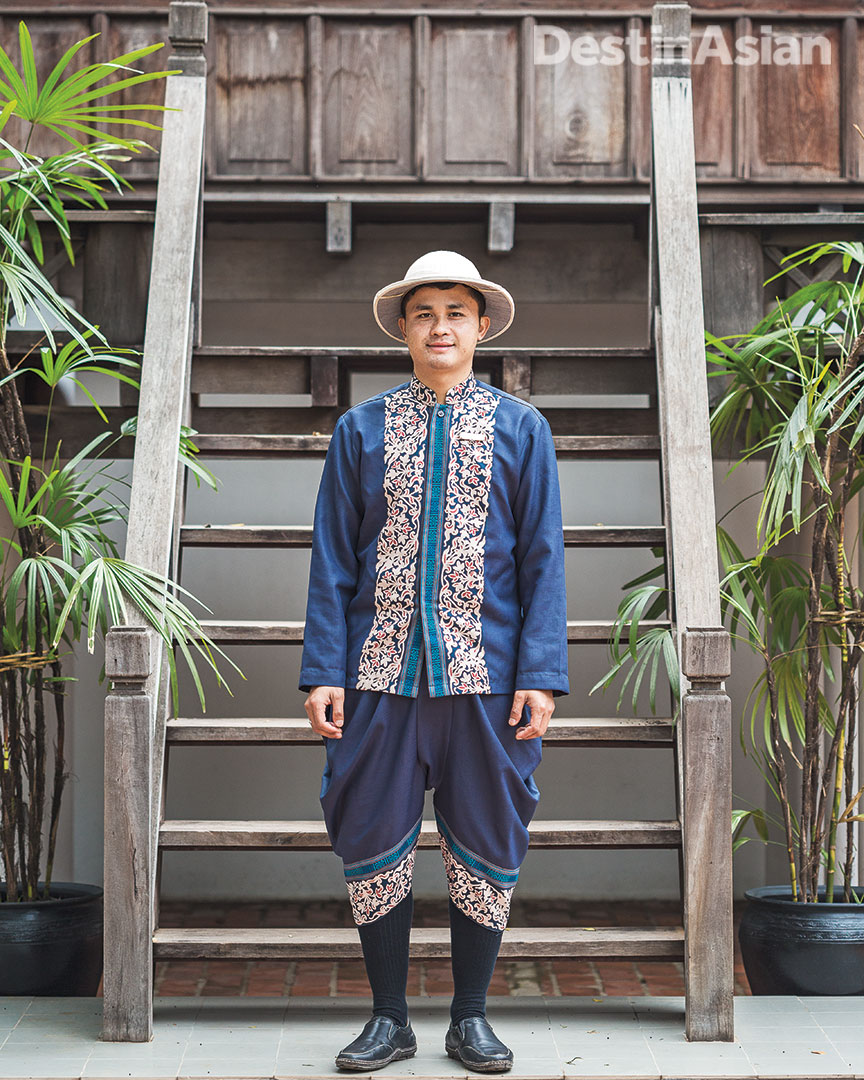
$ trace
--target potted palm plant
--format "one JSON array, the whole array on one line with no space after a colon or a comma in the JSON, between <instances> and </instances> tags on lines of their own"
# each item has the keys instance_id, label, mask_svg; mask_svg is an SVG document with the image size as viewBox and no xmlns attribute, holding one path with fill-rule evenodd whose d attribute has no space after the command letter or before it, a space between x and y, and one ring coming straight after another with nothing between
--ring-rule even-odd
<instances>
[{"instance_id":1,"label":"potted palm plant","mask_svg":"<svg viewBox=\"0 0 864 1080\"><path fill-rule=\"evenodd\" d=\"M116 106L98 104L105 95L173 72L141 73L130 66L163 45L159 42L69 73L72 60L91 38L74 43L40 86L29 31L19 23L21 72L0 48L0 502L11 525L0 537L0 737L2 744L0 786L0 995L96 993L101 973L101 887L53 880L62 797L67 778L64 656L85 635L90 652L110 624L126 622L127 605L133 604L169 646L179 646L191 668L204 706L195 656L218 674L218 658L232 663L208 638L171 581L122 560L108 531L109 523L126 520L121 478L110 475L107 459L118 440L135 436L134 419L117 432L103 431L70 460L63 461L59 445L51 446L52 407L59 387L73 382L87 395L104 422L108 419L81 379L95 373L137 385L135 350L112 349L102 333L55 291L43 269L43 228L54 232L72 260L66 205L107 208L103 191L131 186L115 166L148 145L140 139L104 138L93 123L130 124L157 130L156 125L128 116ZM33 447L19 393L24 374L48 387L44 432ZM6 339L13 314L23 326L28 311L42 324L45 343L11 366ZM71 148L42 158L31 151L31 135L40 125L63 137ZM216 486L212 474L195 461L194 432L185 428L177 452L196 477ZM26 135L18 147L2 137L12 116ZM176 710L177 682L173 648L168 648ZM122 70L133 74L106 82Z\"/></svg>"},{"instance_id":2,"label":"potted palm plant","mask_svg":"<svg viewBox=\"0 0 864 1080\"><path fill-rule=\"evenodd\" d=\"M732 823L735 848L754 840L782 845L789 881L751 890L739 934L745 967L753 993L864 994L864 892L855 882L855 823L863 820L854 769L857 729L857 676L864 623L864 594L852 577L857 531L848 539L852 501L864 485L864 363L864 244L816 243L787 256L776 279L795 267L840 259L841 275L807 284L784 299L750 332L722 338L706 334L709 377L723 378L725 390L709 418L715 448L730 438L739 445L730 472L758 453L768 461L757 521L754 553L744 553L718 521L717 540L723 568L720 606L734 642L743 641L761 658L762 669L742 717L742 744L761 772L774 801L770 807L746 806L735 810ZM678 690L678 674L669 631L655 631L651 642L638 632L638 618L661 616L666 605L665 590L645 583L663 572L662 564L637 581L620 606L613 653L615 663L591 691L607 685L628 665L637 682L663 656L670 686ZM807 552L785 554L780 542L810 522ZM826 675L836 690L830 697L821 686ZM628 649L619 645L624 627L629 627Z\"/></svg>"}]
</instances>

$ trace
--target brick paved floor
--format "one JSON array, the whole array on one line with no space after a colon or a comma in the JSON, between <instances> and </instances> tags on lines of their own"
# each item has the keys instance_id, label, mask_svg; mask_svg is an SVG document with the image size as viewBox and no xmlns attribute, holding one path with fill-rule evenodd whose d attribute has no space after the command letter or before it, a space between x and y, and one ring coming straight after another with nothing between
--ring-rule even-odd
<instances>
[{"instance_id":1,"label":"brick paved floor","mask_svg":"<svg viewBox=\"0 0 864 1080\"><path fill-rule=\"evenodd\" d=\"M163 961L156 964L155 991L158 996L353 996L370 994L362 961L317 962L211 960L207 961ZM678 996L684 994L682 964L673 962L590 962L559 960L538 962L499 961L489 990L490 995ZM162 926L253 927L352 927L347 901L223 904L163 901L160 920ZM520 901L514 897L510 921L513 926L546 926L673 925L680 922L678 905L663 902L627 903L576 903L568 901ZM453 989L448 961L412 962L407 994L425 996L451 995ZM446 901L415 901L414 926L446 926ZM737 921L740 913L736 913L735 992L744 996L750 993L737 948Z\"/></svg>"}]
</instances>

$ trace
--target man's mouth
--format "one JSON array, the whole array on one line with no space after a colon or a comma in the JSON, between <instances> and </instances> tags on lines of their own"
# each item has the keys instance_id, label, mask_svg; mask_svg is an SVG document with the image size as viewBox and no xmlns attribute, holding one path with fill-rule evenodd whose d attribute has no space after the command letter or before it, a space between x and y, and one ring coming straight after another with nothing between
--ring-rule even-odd
<instances>
[{"instance_id":1,"label":"man's mouth","mask_svg":"<svg viewBox=\"0 0 864 1080\"><path fill-rule=\"evenodd\" d=\"M454 347L452 343L432 342L428 347L441 350L448 348Z\"/></svg>"}]
</instances>

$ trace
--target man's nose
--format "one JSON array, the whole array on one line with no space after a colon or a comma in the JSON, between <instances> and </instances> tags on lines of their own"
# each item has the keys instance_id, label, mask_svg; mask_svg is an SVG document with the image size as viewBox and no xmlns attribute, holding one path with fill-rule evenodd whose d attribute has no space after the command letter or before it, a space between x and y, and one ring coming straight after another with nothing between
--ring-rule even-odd
<instances>
[{"instance_id":1,"label":"man's nose","mask_svg":"<svg viewBox=\"0 0 864 1080\"><path fill-rule=\"evenodd\" d=\"M438 335L442 335L449 332L449 326L446 316L440 316L435 322L432 329L432 333Z\"/></svg>"}]
</instances>

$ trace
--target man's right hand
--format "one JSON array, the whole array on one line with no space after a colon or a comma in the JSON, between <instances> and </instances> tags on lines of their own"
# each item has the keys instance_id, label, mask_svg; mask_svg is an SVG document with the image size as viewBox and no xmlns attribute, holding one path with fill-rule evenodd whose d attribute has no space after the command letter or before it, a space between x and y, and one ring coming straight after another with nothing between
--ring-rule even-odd
<instances>
[{"instance_id":1,"label":"man's right hand","mask_svg":"<svg viewBox=\"0 0 864 1080\"><path fill-rule=\"evenodd\" d=\"M343 687L327 686L318 686L312 688L304 704L313 732L326 738L341 738L344 719L344 702L345 692ZM331 716L331 721L327 721L325 709L328 704L332 705Z\"/></svg>"}]
</instances>

